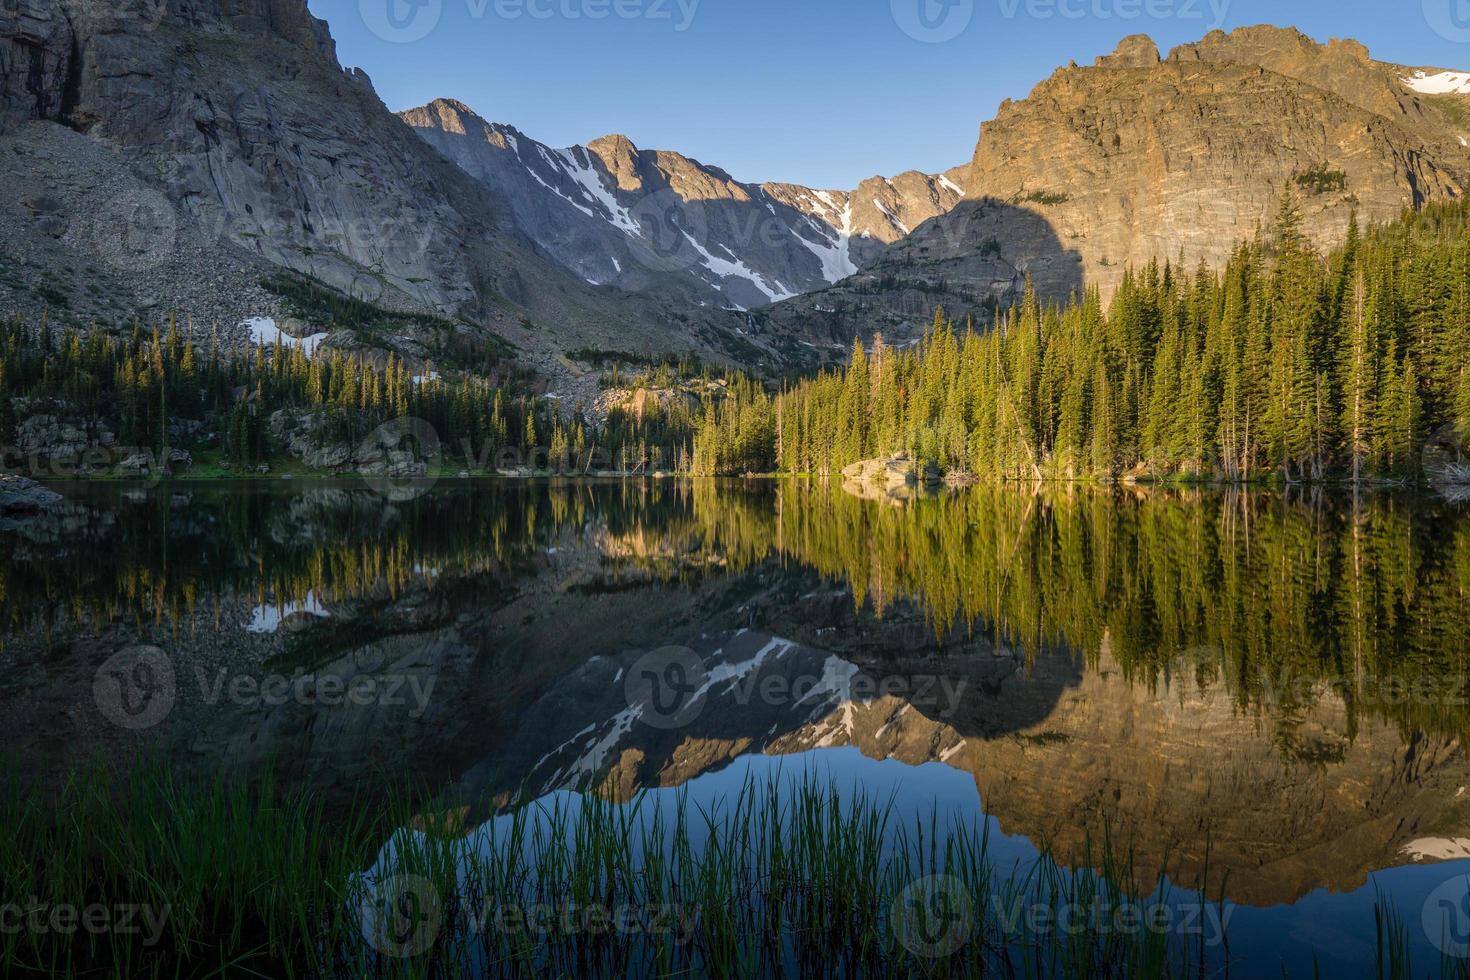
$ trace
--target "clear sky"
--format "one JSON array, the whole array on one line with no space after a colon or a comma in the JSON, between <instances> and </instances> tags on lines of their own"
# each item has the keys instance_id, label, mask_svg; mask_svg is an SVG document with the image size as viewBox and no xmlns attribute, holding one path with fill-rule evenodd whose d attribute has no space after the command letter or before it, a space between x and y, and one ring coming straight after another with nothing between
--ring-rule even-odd
<instances>
[{"instance_id":1,"label":"clear sky","mask_svg":"<svg viewBox=\"0 0 1470 980\"><path fill-rule=\"evenodd\" d=\"M618 131L644 148L675 149L747 181L779 180L846 189L868 176L916 169L935 171L969 161L981 122L992 117L1003 98L1020 98L1061 64L1089 64L1128 34L1148 33L1164 50L1218 28L1264 23L1296 26L1315 38L1353 37L1368 45L1376 58L1400 63L1470 69L1470 0L309 0L312 11L330 22L343 64L365 68L388 107L397 111L440 97L459 98L490 120L509 124L558 148Z\"/></svg>"}]
</instances>

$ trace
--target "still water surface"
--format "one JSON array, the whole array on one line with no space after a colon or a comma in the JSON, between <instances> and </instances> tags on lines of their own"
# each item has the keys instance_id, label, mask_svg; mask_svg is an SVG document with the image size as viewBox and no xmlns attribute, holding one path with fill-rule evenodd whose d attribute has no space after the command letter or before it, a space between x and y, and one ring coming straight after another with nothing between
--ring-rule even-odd
<instances>
[{"instance_id":1,"label":"still water surface","mask_svg":"<svg viewBox=\"0 0 1470 980\"><path fill-rule=\"evenodd\" d=\"M559 801L591 788L658 806L712 807L751 781L811 775L896 804L899 817L984 823L998 864L1023 871L1045 847L1066 865L1104 836L1132 847L1137 868L1166 873L1169 888L1225 899L1232 975L1369 975L1375 899L1386 894L1402 911L1420 973L1470 940L1469 892L1455 884L1470 872L1470 769L1463 740L1470 727L1470 509L1426 498L1207 492L1031 492L982 488L894 506L803 483L444 484L415 499L390 500L360 485L67 487L64 509L0 535L0 716L28 777L44 784L99 754L112 760L162 754L183 771L304 780L341 800L369 785L413 784L440 802L466 800L468 825L489 833L527 801Z\"/></svg>"}]
</instances>

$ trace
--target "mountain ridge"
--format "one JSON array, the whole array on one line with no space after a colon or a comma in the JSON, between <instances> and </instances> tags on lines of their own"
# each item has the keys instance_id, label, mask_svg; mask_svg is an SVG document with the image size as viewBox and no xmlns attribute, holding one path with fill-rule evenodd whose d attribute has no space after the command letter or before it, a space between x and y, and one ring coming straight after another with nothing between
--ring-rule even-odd
<instances>
[{"instance_id":1,"label":"mountain ridge","mask_svg":"<svg viewBox=\"0 0 1470 980\"><path fill-rule=\"evenodd\" d=\"M0 11L0 133L11 148L12 178L0 196L1 307L16 313L48 306L79 321L134 311L152 320L172 311L222 323L274 310L260 281L283 268L391 309L434 312L448 323L445 337L357 338L419 361L479 344L508 343L536 373L588 373L565 356L571 351L688 352L769 374L845 354L853 339L884 331L897 343L919 338L937 306L985 324L1032 285L1050 301L1096 286L1106 301L1126 270L1160 260L1219 267L1238 242L1260 235L1286 189L1300 197L1308 235L1323 248L1340 242L1352 214L1377 223L1429 202L1460 198L1470 183L1470 75L1375 61L1357 40L1317 42L1296 30L1262 26L1211 34L1162 55L1151 38L1133 35L1089 67L1064 66L984 123L970 163L946 172L870 178L849 191L746 181L672 150L646 150L619 133L556 150L447 98L395 116L384 107L365 72L340 66L329 29L299 0L177 0L150 20L74 0L20 0Z\"/></svg>"},{"instance_id":2,"label":"mountain ridge","mask_svg":"<svg viewBox=\"0 0 1470 980\"><path fill-rule=\"evenodd\" d=\"M421 137L509 202L519 228L549 256L590 283L635 292L669 292L695 304L721 304L744 311L834 283L850 275L920 223L947 210L960 199L959 168L934 176L913 171L891 178L873 177L852 190L820 190L792 184L741 182L724 169L670 150L644 150L623 134L611 134L568 148L551 148L509 125L490 122L458 99L444 98L398 113Z\"/></svg>"},{"instance_id":3,"label":"mountain ridge","mask_svg":"<svg viewBox=\"0 0 1470 980\"><path fill-rule=\"evenodd\" d=\"M75 0L19 0L0 10L0 128L15 169L0 196L0 236L11 272L0 282L0 305L18 312L47 306L84 322L138 312L152 320L176 311L214 320L226 331L275 300L258 287L263 276L285 269L388 308L437 314L447 322L439 337L362 336L356 342L421 360L473 346L514 345L526 365L542 373L573 370L563 354L577 347L655 353L689 350L719 360L763 361L772 354L735 333L740 321L725 314L591 289L548 262L511 226L501 202L418 139L382 104L365 72L340 66L326 23L310 15L305 0L200 0L154 8L156 20ZM91 160L98 176L85 184L70 179L69 159Z\"/></svg>"}]
</instances>

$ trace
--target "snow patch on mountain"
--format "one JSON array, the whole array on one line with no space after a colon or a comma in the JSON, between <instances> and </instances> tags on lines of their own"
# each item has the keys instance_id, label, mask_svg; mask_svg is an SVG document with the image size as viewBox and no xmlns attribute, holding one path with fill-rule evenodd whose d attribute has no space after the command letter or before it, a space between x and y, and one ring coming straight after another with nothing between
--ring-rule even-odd
<instances>
[{"instance_id":1,"label":"snow patch on mountain","mask_svg":"<svg viewBox=\"0 0 1470 980\"><path fill-rule=\"evenodd\" d=\"M874 203L895 228L897 229L905 236L910 234L911 230L887 204L880 199L875 198Z\"/></svg>"},{"instance_id":2,"label":"snow patch on mountain","mask_svg":"<svg viewBox=\"0 0 1470 980\"><path fill-rule=\"evenodd\" d=\"M1421 70L1415 72L1413 76L1402 79L1403 83L1412 90L1424 94L1470 94L1470 72L1441 72L1431 75Z\"/></svg>"},{"instance_id":3,"label":"snow patch on mountain","mask_svg":"<svg viewBox=\"0 0 1470 980\"><path fill-rule=\"evenodd\" d=\"M587 216L595 219L599 217L588 207L574 199L549 183L532 167L527 167L526 172L538 183L549 191Z\"/></svg>"},{"instance_id":4,"label":"snow patch on mountain","mask_svg":"<svg viewBox=\"0 0 1470 980\"><path fill-rule=\"evenodd\" d=\"M1470 839L1462 838L1422 838L1407 843L1400 849L1403 855L1417 862L1461 860L1470 858Z\"/></svg>"},{"instance_id":5,"label":"snow patch on mountain","mask_svg":"<svg viewBox=\"0 0 1470 980\"><path fill-rule=\"evenodd\" d=\"M642 230L631 215L603 185L600 174L589 164L584 164L578 159L577 150L556 150L559 158L564 162L568 175L579 184L588 198L608 211L608 220L616 227L631 235L641 236Z\"/></svg>"},{"instance_id":6,"label":"snow patch on mountain","mask_svg":"<svg viewBox=\"0 0 1470 980\"><path fill-rule=\"evenodd\" d=\"M327 340L329 335L325 333L314 334L305 338L297 338L285 333L278 328L274 319L267 317L253 317L243 321L241 325L247 329L252 345L274 348L278 342L287 349L301 349L308 357L312 355L320 344Z\"/></svg>"},{"instance_id":7,"label":"snow patch on mountain","mask_svg":"<svg viewBox=\"0 0 1470 980\"><path fill-rule=\"evenodd\" d=\"M771 282L737 258L732 261L715 256L686 231L681 230L683 235L700 257L703 264L706 268L720 278L743 278L748 280L774 303L782 300L791 298L798 294L788 290L779 282Z\"/></svg>"},{"instance_id":8,"label":"snow patch on mountain","mask_svg":"<svg viewBox=\"0 0 1470 980\"><path fill-rule=\"evenodd\" d=\"M805 201L811 212L805 215L810 226L815 230L820 240L815 242L797 233L796 239L817 257L822 264L822 275L825 281L833 284L856 274L859 270L851 255L852 220L853 212L850 198L840 204L829 191L816 191Z\"/></svg>"}]
</instances>

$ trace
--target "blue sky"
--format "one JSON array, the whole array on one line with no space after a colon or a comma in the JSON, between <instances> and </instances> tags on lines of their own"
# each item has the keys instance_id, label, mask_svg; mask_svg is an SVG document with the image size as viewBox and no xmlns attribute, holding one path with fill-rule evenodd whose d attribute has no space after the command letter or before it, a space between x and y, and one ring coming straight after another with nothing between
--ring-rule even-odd
<instances>
[{"instance_id":1,"label":"blue sky","mask_svg":"<svg viewBox=\"0 0 1470 980\"><path fill-rule=\"evenodd\" d=\"M560 147L619 131L644 148L676 149L746 181L780 180L846 189L868 176L914 169L937 171L969 160L982 122L992 117L1003 98L1023 98L1035 84L1071 59L1086 65L1130 33L1148 33L1165 49L1220 28L1265 23L1296 26L1315 38L1354 37L1385 61L1470 69L1470 0L722 0L309 0L312 11L330 22L344 64L365 68L390 109L405 109L441 96L459 98L493 121L507 122L542 141Z\"/></svg>"}]
</instances>

